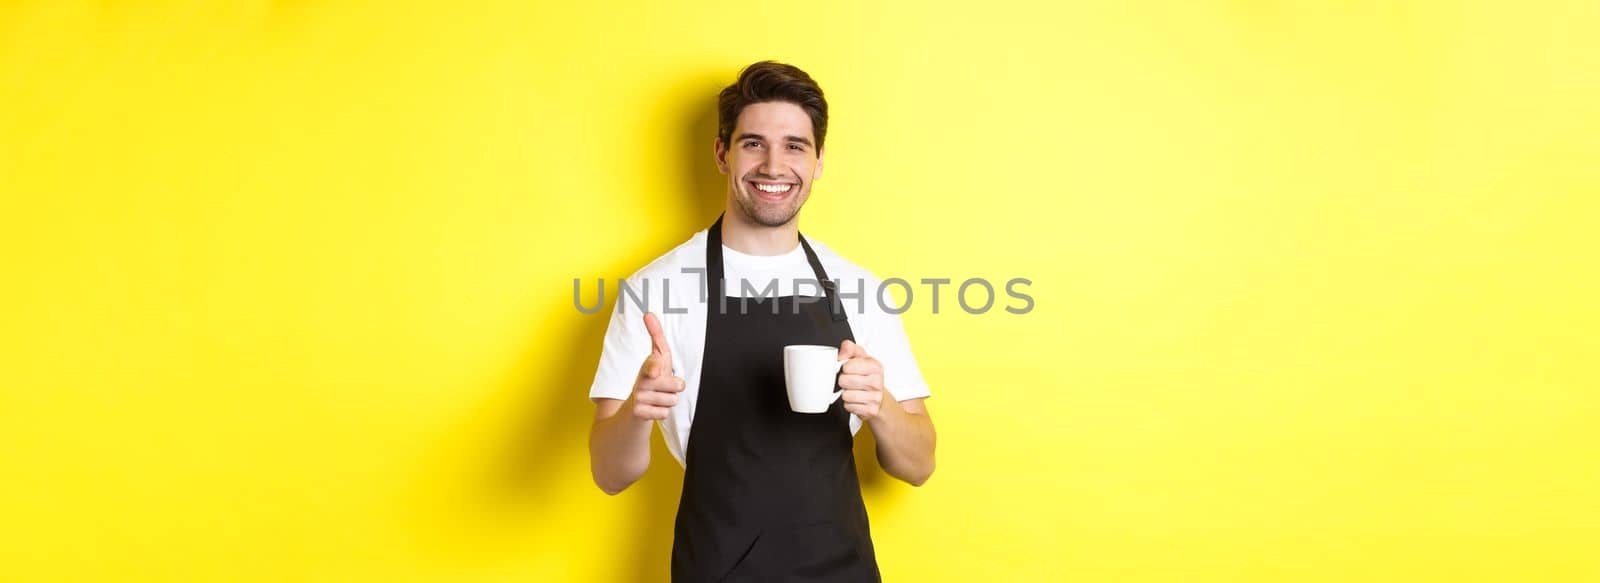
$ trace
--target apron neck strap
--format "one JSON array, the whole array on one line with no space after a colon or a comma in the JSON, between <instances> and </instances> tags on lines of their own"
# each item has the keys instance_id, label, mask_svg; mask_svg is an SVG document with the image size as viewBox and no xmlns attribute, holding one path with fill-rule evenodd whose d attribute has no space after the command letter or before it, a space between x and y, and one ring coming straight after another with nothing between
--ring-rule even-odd
<instances>
[{"instance_id":1,"label":"apron neck strap","mask_svg":"<svg viewBox=\"0 0 1600 583\"><path fill-rule=\"evenodd\" d=\"M722 224L725 213L720 215L708 230L706 244L706 258L707 280L709 284L708 293L722 294L718 298L726 296L725 282L723 265ZM828 276L814 250L803 235L797 233L804 255L825 295L834 321L846 321L846 315L837 297L837 285Z\"/></svg>"}]
</instances>

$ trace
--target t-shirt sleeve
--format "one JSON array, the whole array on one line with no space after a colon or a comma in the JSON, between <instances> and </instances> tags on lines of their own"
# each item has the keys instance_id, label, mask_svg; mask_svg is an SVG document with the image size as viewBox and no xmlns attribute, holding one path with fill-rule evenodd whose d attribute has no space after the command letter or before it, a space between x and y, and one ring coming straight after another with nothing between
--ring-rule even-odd
<instances>
[{"instance_id":1,"label":"t-shirt sleeve","mask_svg":"<svg viewBox=\"0 0 1600 583\"><path fill-rule=\"evenodd\" d=\"M865 334L858 333L863 349L880 362L884 370L884 386L897 401L930 397L930 390L919 369L908 338L899 315L883 311L869 298L876 297L870 294L863 317ZM868 286L877 283L869 281Z\"/></svg>"},{"instance_id":2,"label":"t-shirt sleeve","mask_svg":"<svg viewBox=\"0 0 1600 583\"><path fill-rule=\"evenodd\" d=\"M619 295L612 312L602 345L602 350L594 380L589 392L590 398L606 398L624 400L629 397L640 367L650 352L650 338L643 322L643 313L636 309L624 311L623 306L628 300Z\"/></svg>"}]
</instances>

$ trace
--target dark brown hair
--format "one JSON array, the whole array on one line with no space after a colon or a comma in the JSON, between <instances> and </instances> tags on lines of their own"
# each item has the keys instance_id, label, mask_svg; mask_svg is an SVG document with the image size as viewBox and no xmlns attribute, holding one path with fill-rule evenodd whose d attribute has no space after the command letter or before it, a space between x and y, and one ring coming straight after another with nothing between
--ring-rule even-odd
<instances>
[{"instance_id":1,"label":"dark brown hair","mask_svg":"<svg viewBox=\"0 0 1600 583\"><path fill-rule=\"evenodd\" d=\"M810 116L817 149L821 150L827 129L828 109L822 90L806 72L794 66L768 60L754 63L744 68L736 81L721 91L718 104L719 124L719 137L726 148L731 148L731 137L738 117L744 108L750 104L775 101L792 103L802 108Z\"/></svg>"}]
</instances>

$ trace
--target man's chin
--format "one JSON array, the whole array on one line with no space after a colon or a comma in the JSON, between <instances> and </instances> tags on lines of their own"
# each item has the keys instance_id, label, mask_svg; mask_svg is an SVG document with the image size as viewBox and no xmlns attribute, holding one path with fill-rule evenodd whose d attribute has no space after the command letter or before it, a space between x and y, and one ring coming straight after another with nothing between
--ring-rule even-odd
<instances>
[{"instance_id":1,"label":"man's chin","mask_svg":"<svg viewBox=\"0 0 1600 583\"><path fill-rule=\"evenodd\" d=\"M798 214L799 208L791 209L783 207L764 207L760 205L741 204L741 208L748 219L757 224L766 227L779 227L789 224Z\"/></svg>"}]
</instances>

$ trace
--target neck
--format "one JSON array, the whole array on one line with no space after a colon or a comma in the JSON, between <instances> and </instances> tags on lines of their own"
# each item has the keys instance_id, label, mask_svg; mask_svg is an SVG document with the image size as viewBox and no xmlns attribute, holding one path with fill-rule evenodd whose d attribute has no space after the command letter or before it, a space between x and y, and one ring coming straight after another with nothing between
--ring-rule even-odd
<instances>
[{"instance_id":1,"label":"neck","mask_svg":"<svg viewBox=\"0 0 1600 583\"><path fill-rule=\"evenodd\" d=\"M724 214L722 226L722 243L736 251L749 255L764 256L782 255L792 251L799 245L798 218L776 227L769 227L755 223L745 216L742 210L728 209Z\"/></svg>"}]
</instances>

